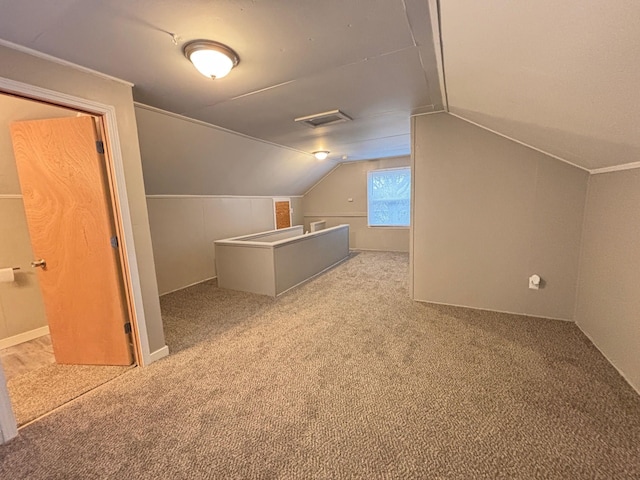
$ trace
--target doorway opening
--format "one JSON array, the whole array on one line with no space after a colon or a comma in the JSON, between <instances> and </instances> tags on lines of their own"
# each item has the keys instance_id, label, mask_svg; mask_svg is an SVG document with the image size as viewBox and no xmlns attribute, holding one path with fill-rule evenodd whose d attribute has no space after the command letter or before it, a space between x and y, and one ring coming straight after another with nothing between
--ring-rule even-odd
<instances>
[{"instance_id":1,"label":"doorway opening","mask_svg":"<svg viewBox=\"0 0 640 480\"><path fill-rule=\"evenodd\" d=\"M23 425L88 391L120 375L140 362L140 350L132 295L127 278L129 274L122 238L120 212L115 190L115 181L103 117L86 111L59 106L37 100L0 92L0 150L3 154L0 163L0 215L4 229L0 243L0 267L16 268L13 281L0 284L0 356L18 425ZM119 317L118 339L120 352L114 362L109 334L101 327L105 319L90 313L82 316L81 309L94 307L106 311L109 319ZM62 142L64 154L53 161L49 168L30 170L34 165L43 165L29 160L48 156L53 147L49 140L62 132L61 128L71 136ZM75 165L64 155L74 155L85 146L90 141L93 153ZM109 249L97 244L94 237L100 229L109 234L104 240ZM107 288L100 278L110 272L116 283ZM92 168L83 170L88 157L98 161ZM76 177L80 184L64 183L70 177ZM84 139L84 146L74 140L86 135L93 135ZM18 156L22 156L22 167L18 168ZM11 133L9 124L19 125ZM81 213L81 218L73 217L73 211ZM100 338L102 345L96 346L96 338ZM96 188L103 191L90 196Z\"/></svg>"},{"instance_id":2,"label":"doorway opening","mask_svg":"<svg viewBox=\"0 0 640 480\"><path fill-rule=\"evenodd\" d=\"M292 211L290 198L273 198L274 205L274 209L275 229L279 229L288 228L292 226Z\"/></svg>"}]
</instances>

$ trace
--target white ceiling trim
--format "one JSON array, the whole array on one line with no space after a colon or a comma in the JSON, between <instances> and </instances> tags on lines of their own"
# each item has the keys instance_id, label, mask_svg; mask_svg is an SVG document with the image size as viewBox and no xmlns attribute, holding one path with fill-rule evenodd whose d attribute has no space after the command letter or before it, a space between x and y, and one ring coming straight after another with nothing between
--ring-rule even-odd
<instances>
[{"instance_id":1,"label":"white ceiling trim","mask_svg":"<svg viewBox=\"0 0 640 480\"><path fill-rule=\"evenodd\" d=\"M633 169L640 168L640 162L634 162L615 166L599 168L590 170L590 174L600 174Z\"/></svg>"},{"instance_id":2,"label":"white ceiling trim","mask_svg":"<svg viewBox=\"0 0 640 480\"><path fill-rule=\"evenodd\" d=\"M342 162L337 164L328 172L321 178L310 187L303 195L304 196L305 196L311 192L315 187L321 183L338 168L344 163Z\"/></svg>"},{"instance_id":3,"label":"white ceiling trim","mask_svg":"<svg viewBox=\"0 0 640 480\"><path fill-rule=\"evenodd\" d=\"M440 11L439 0L429 0L429 10L432 27L435 55L442 99L446 111L449 112L449 104L445 77L443 57L443 50L442 37L440 25Z\"/></svg>"},{"instance_id":4,"label":"white ceiling trim","mask_svg":"<svg viewBox=\"0 0 640 480\"><path fill-rule=\"evenodd\" d=\"M451 112L447 112L448 114L488 131L507 139L531 149L575 167L587 172L592 173L592 171L584 167L578 165L554 154L550 153L546 151L535 147L522 141L516 139L492 129Z\"/></svg>"},{"instance_id":5,"label":"white ceiling trim","mask_svg":"<svg viewBox=\"0 0 640 480\"><path fill-rule=\"evenodd\" d=\"M126 80L109 75L59 58L36 50L1 39L0 40L0 45L23 53L56 63L63 66L70 67L83 72L87 73L109 80L114 81L133 88L134 84Z\"/></svg>"},{"instance_id":6,"label":"white ceiling trim","mask_svg":"<svg viewBox=\"0 0 640 480\"><path fill-rule=\"evenodd\" d=\"M265 140L251 136L213 124L183 115L171 112L155 107L138 102L134 102L134 106L144 109L189 122L228 133L262 143L309 156L313 156L311 153Z\"/></svg>"}]
</instances>

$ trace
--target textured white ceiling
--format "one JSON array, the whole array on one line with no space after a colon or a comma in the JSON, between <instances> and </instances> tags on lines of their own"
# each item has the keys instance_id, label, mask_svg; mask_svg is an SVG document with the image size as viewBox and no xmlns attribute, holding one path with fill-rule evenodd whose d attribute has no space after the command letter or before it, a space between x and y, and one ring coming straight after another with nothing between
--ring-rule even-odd
<instances>
[{"instance_id":1,"label":"textured white ceiling","mask_svg":"<svg viewBox=\"0 0 640 480\"><path fill-rule=\"evenodd\" d=\"M441 2L442 35L447 92L451 112L573 163L589 170L640 162L640 3L634 0L587 1L579 0L515 2L511 0L494 0L487 2L472 0L446 0Z\"/></svg>"},{"instance_id":2,"label":"textured white ceiling","mask_svg":"<svg viewBox=\"0 0 640 480\"><path fill-rule=\"evenodd\" d=\"M0 36L4 39L135 83L134 97L137 101L310 153L319 148L331 150L331 159L364 159L410 152L409 117L412 112L442 109L427 0L215 0L55 0L30 0L26 1L0 1ZM212 81L202 77L182 55L182 44L201 37L225 43L237 51L241 59L240 65L223 79ZM339 108L355 119L351 124L319 128L311 133L307 127L294 123L294 118ZM175 46L169 32L179 37Z\"/></svg>"}]
</instances>

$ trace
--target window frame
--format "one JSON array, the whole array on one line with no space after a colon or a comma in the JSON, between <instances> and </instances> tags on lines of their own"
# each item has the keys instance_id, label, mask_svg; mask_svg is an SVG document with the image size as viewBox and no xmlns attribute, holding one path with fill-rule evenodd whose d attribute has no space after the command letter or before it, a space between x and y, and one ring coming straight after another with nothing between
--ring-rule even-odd
<instances>
[{"instance_id":1,"label":"window frame","mask_svg":"<svg viewBox=\"0 0 640 480\"><path fill-rule=\"evenodd\" d=\"M366 196L367 202L367 227L370 228L393 229L410 229L411 225L412 197L412 191L413 187L412 182L412 171L411 166L402 166L398 167L384 168L367 171L367 186L366 184L367 192ZM408 170L409 174L410 191L409 192L409 225L378 225L370 223L370 194L371 178L375 173L393 171L395 170Z\"/></svg>"}]
</instances>

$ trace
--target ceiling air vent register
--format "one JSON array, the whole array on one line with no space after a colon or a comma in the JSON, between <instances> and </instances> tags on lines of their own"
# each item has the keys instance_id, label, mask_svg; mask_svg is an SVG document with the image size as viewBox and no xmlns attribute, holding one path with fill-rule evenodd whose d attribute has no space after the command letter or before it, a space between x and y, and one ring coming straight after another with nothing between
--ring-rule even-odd
<instances>
[{"instance_id":1,"label":"ceiling air vent register","mask_svg":"<svg viewBox=\"0 0 640 480\"><path fill-rule=\"evenodd\" d=\"M303 124L311 128L315 128L319 127L332 125L352 120L349 116L339 110L334 110L307 116L296 118L295 121Z\"/></svg>"}]
</instances>

